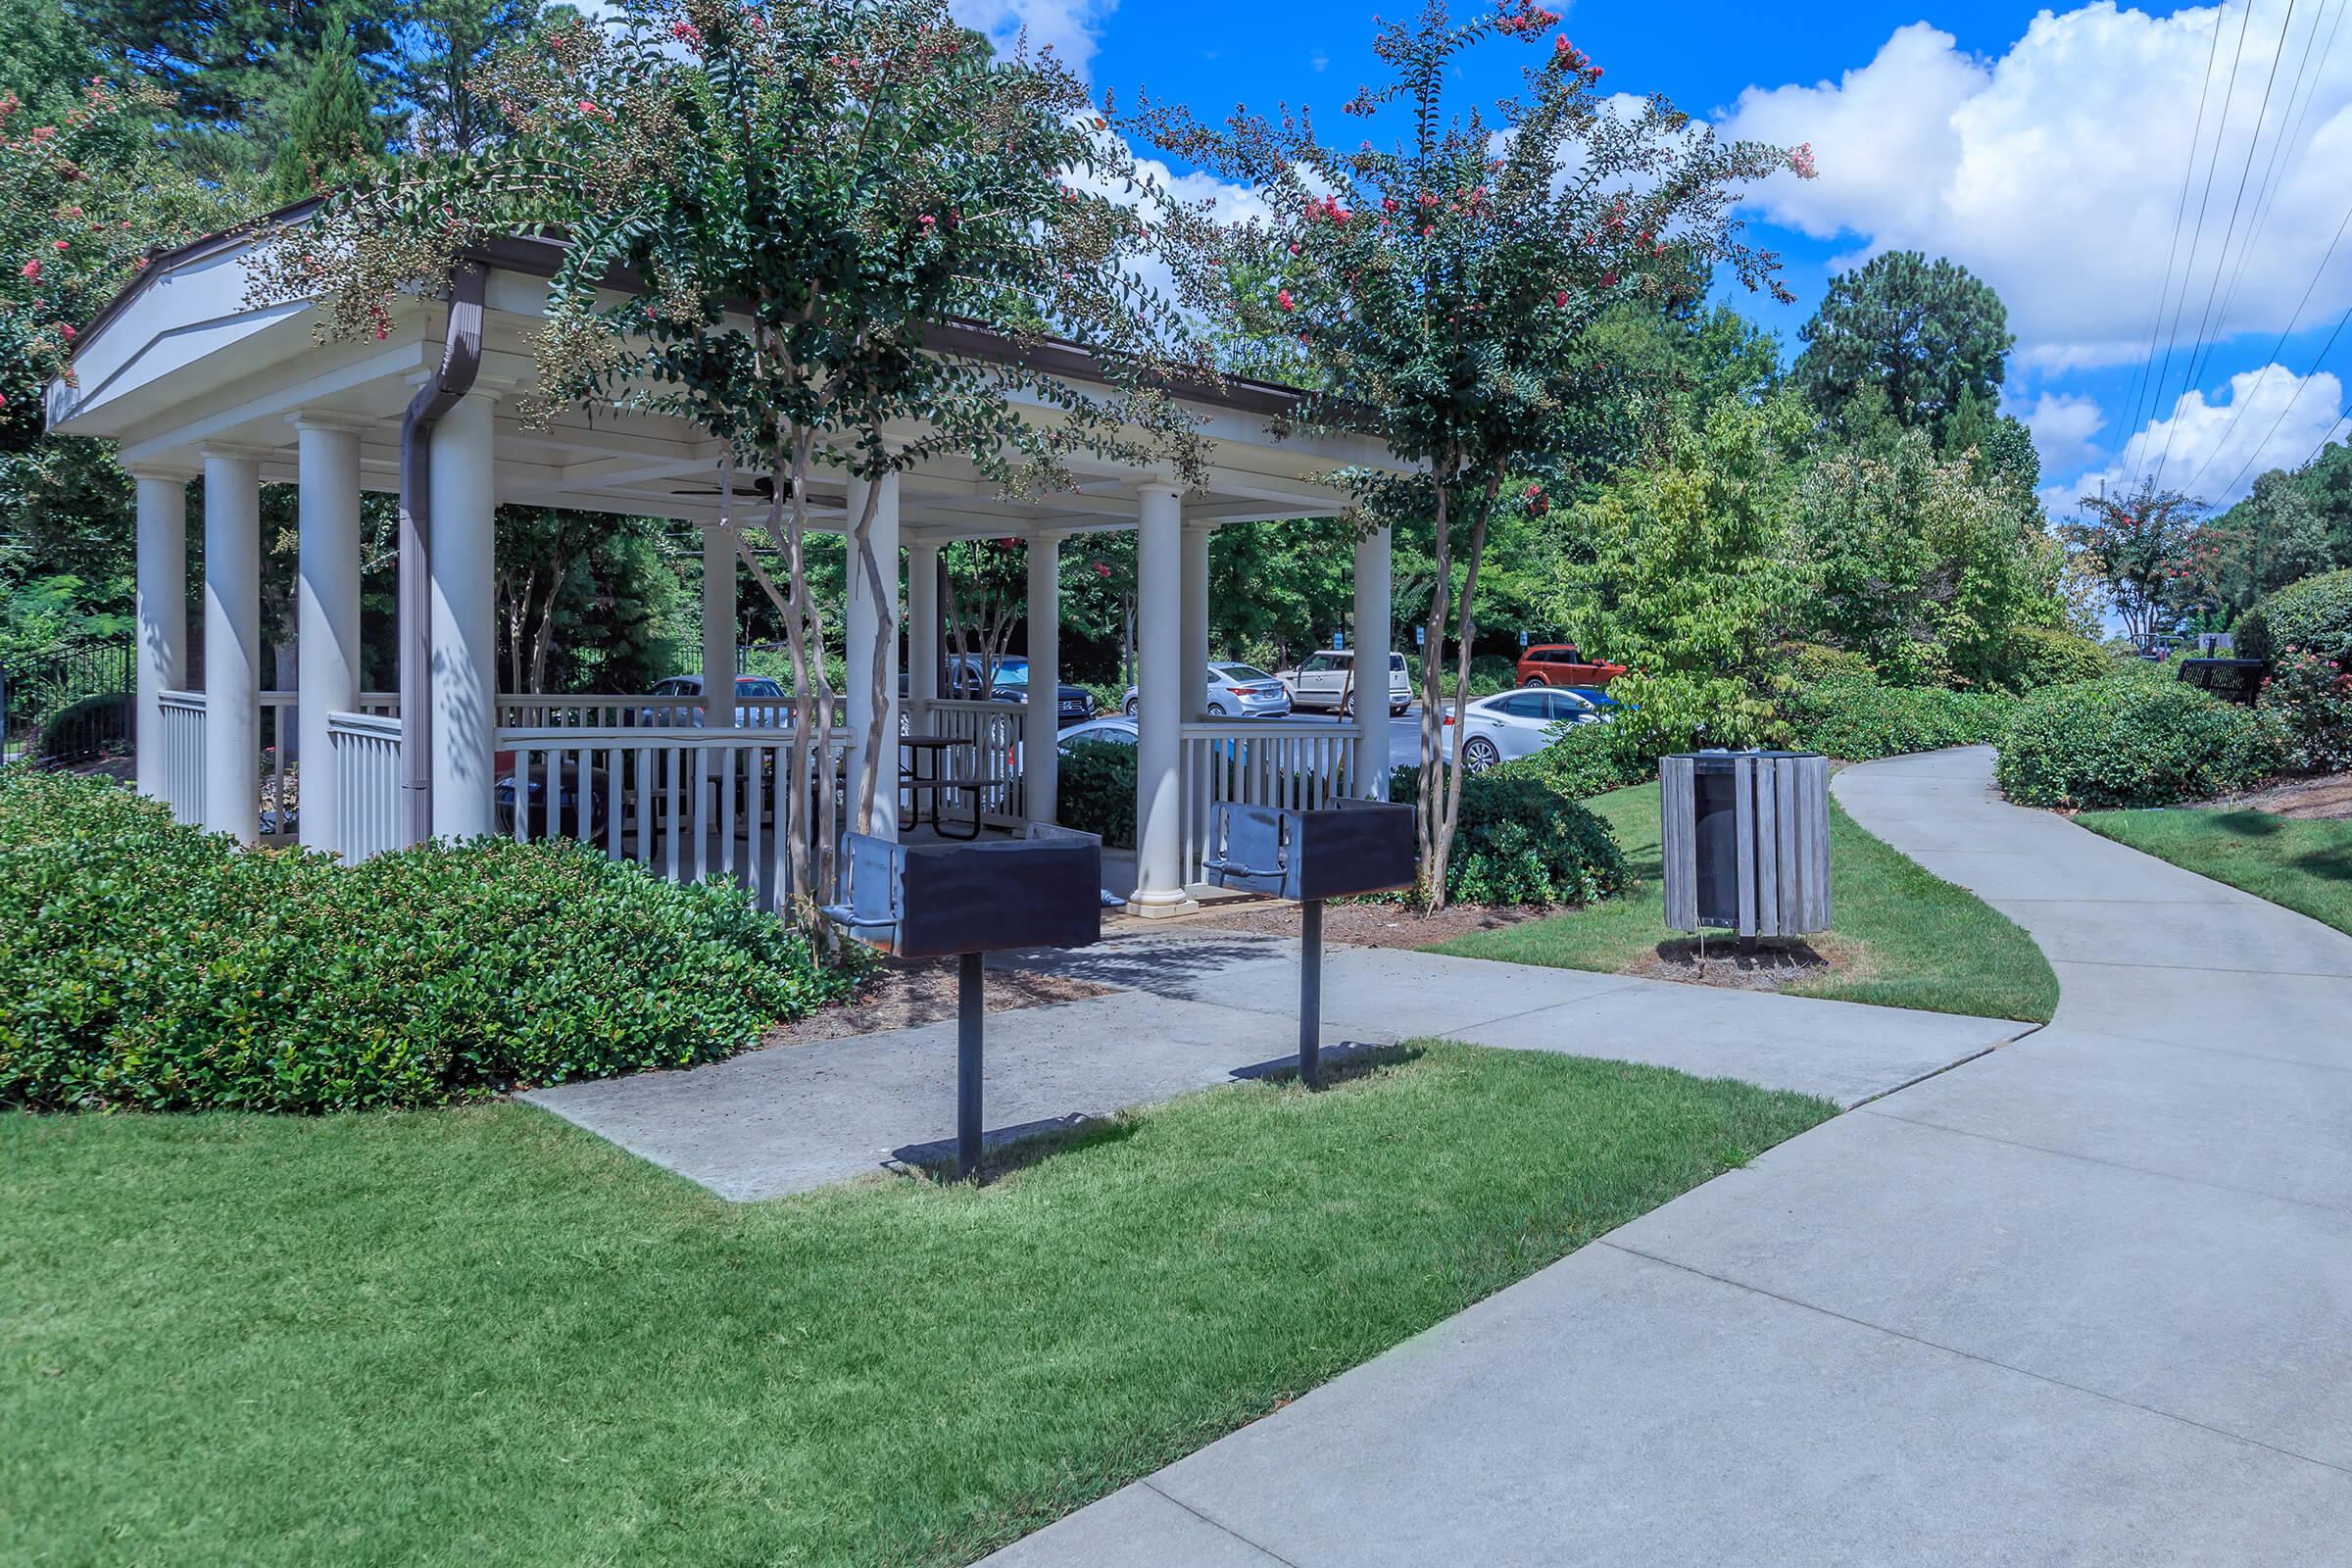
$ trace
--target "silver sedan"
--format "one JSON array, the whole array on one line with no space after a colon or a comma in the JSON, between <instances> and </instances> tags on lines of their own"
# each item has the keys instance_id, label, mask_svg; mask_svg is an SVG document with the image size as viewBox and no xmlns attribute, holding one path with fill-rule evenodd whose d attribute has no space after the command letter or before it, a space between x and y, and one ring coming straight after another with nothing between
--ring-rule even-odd
<instances>
[{"instance_id":1,"label":"silver sedan","mask_svg":"<svg viewBox=\"0 0 2352 1568\"><path fill-rule=\"evenodd\" d=\"M1463 763L1472 773L1481 773L1501 762L1541 752L1566 725L1602 721L1605 712L1597 706L1566 690L1528 687L1472 701L1458 712L1445 715L1442 746L1446 759L1452 759L1458 736Z\"/></svg>"}]
</instances>

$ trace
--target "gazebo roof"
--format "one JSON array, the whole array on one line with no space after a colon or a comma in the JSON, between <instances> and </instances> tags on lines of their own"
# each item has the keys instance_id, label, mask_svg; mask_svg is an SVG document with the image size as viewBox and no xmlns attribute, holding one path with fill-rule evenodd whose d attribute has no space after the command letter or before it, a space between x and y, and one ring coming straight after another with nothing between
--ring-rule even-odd
<instances>
[{"instance_id":1,"label":"gazebo roof","mask_svg":"<svg viewBox=\"0 0 2352 1568\"><path fill-rule=\"evenodd\" d=\"M242 448L259 456L266 480L294 478L294 417L347 421L362 432L362 481L370 488L396 489L401 412L440 357L447 307L426 297L403 301L382 340L318 342L317 307L307 302L253 303L253 232L232 230L161 254L92 319L76 341L74 384L52 383L47 406L52 429L118 440L126 466L195 471L205 446ZM488 268L480 391L498 396L498 495L505 502L701 520L714 518L721 445L684 420L606 409L570 408L544 428L528 428L512 410L535 372L526 333L541 316L560 242L500 240L473 255ZM1343 503L1325 477L1338 466L1394 465L1376 440L1319 432L1275 439L1268 424L1301 394L1258 381L1190 389L1182 399L1211 442L1209 481L1187 502L1188 518L1245 520L1330 514ZM1077 491L1011 503L965 459L931 462L902 478L903 526L913 536L961 537L1126 527L1135 519L1138 486L1153 477L1117 463L1072 460ZM1082 346L1054 341L1020 348L972 326L948 325L935 334L940 349L981 359L1020 360L1070 381L1105 381L1100 363ZM819 521L839 518L840 482L817 482ZM275 216L299 218L306 203ZM1053 418L1042 406L1024 416Z\"/></svg>"}]
</instances>

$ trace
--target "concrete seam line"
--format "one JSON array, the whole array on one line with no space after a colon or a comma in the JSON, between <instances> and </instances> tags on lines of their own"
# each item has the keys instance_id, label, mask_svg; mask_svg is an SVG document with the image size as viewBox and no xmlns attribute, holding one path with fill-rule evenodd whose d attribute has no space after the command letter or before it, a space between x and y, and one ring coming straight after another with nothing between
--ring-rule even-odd
<instances>
[{"instance_id":1,"label":"concrete seam line","mask_svg":"<svg viewBox=\"0 0 2352 1568\"><path fill-rule=\"evenodd\" d=\"M2032 1036L2049 1026L2042 1024L2035 1024L1957 1059L1923 1073L1905 1082L1872 1094L1844 1108L1848 1111L1859 1110L1901 1091L1936 1078Z\"/></svg>"},{"instance_id":2,"label":"concrete seam line","mask_svg":"<svg viewBox=\"0 0 2352 1568\"><path fill-rule=\"evenodd\" d=\"M1472 1021L1457 1027L1468 1029L1482 1029L1562 1007L1570 1007L1599 997L1635 988L1643 982L1641 977L1627 977L1618 984L1602 988L1577 997L1545 1004L1494 1017ZM1664 984L1680 984L1680 982L1657 982ZM1604 971L1575 971L1600 973ZM1550 967L1530 965L1525 967ZM1508 961L1504 960L1480 960L1485 961Z\"/></svg>"},{"instance_id":3,"label":"concrete seam line","mask_svg":"<svg viewBox=\"0 0 2352 1568\"><path fill-rule=\"evenodd\" d=\"M1287 1568L1302 1568L1299 1564L1273 1551L1269 1548L1162 1489L1156 1485L1153 1477L1146 1477L1134 1483L1216 1530L1231 1537Z\"/></svg>"},{"instance_id":4,"label":"concrete seam line","mask_svg":"<svg viewBox=\"0 0 2352 1568\"><path fill-rule=\"evenodd\" d=\"M1593 1243L1659 1265L1892 1338L2136 1411L2341 1474L2352 1475L2349 1467L2189 1417L1948 1345L1659 1256L1605 1237Z\"/></svg>"},{"instance_id":5,"label":"concrete seam line","mask_svg":"<svg viewBox=\"0 0 2352 1568\"><path fill-rule=\"evenodd\" d=\"M2084 1035L2134 1044L2222 1055L2232 1059L2257 1061L2332 1072L2352 1072L2352 1063L2342 1064L2310 1061L2184 1042L2110 1029L2079 1029Z\"/></svg>"},{"instance_id":6,"label":"concrete seam line","mask_svg":"<svg viewBox=\"0 0 2352 1568\"><path fill-rule=\"evenodd\" d=\"M2183 964L2175 962L2141 963L2076 957L2052 957L2044 949L2044 956L2052 964L2063 963L2123 969L2139 969L2174 972L2239 974L2263 977L2314 978L2335 980L2352 980L2352 970L2276 970ZM2092 1030L2093 1034L2111 1031Z\"/></svg>"},{"instance_id":7,"label":"concrete seam line","mask_svg":"<svg viewBox=\"0 0 2352 1568\"><path fill-rule=\"evenodd\" d=\"M1956 1137L1969 1138L2010 1148L2208 1190L2306 1207L2333 1214L2352 1212L2346 1205L2266 1192L2089 1155L2042 1145L1873 1109L1868 1112L1876 1117Z\"/></svg>"}]
</instances>

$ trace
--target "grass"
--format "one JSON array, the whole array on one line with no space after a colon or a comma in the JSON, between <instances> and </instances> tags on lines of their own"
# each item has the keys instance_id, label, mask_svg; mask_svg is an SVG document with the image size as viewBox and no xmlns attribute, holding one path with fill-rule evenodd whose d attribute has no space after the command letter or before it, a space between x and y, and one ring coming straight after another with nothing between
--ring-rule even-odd
<instances>
[{"instance_id":1,"label":"grass","mask_svg":"<svg viewBox=\"0 0 2352 1568\"><path fill-rule=\"evenodd\" d=\"M2255 811L2145 809L2087 812L2075 818L2081 825L2167 861L2300 912L2352 935L2352 821L2292 819Z\"/></svg>"},{"instance_id":2,"label":"grass","mask_svg":"<svg viewBox=\"0 0 2352 1568\"><path fill-rule=\"evenodd\" d=\"M1835 1111L1826 1102L1627 1064L1429 1043L1313 1095L1285 1082L1234 1085L1112 1120L982 1187L885 1177L763 1204L729 1205L533 1108L514 1106L314 1120L247 1115L0 1118L0 1561L466 1564L960 1563L1237 1427Z\"/></svg>"},{"instance_id":3,"label":"grass","mask_svg":"<svg viewBox=\"0 0 2352 1568\"><path fill-rule=\"evenodd\" d=\"M2022 929L1968 892L1935 877L1861 827L1832 802L1833 933L1814 945L1840 962L1841 970L1788 985L1788 994L2046 1023L2058 1003L2058 983L2046 959ZM1638 879L1630 893L1605 903L1536 921L1462 936L1436 946L1435 952L1604 972L1622 972L1653 954L1664 937L1658 786L1645 783L1603 794L1585 803L1610 824Z\"/></svg>"}]
</instances>

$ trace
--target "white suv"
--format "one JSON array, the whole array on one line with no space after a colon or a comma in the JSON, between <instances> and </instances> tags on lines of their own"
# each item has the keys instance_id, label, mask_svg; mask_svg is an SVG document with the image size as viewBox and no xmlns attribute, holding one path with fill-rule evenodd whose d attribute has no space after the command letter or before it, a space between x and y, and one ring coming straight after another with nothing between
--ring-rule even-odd
<instances>
[{"instance_id":1,"label":"white suv","mask_svg":"<svg viewBox=\"0 0 2352 1568\"><path fill-rule=\"evenodd\" d=\"M1353 671L1354 650L1321 650L1304 659L1297 668L1278 676L1290 690L1293 708L1299 710L1320 710L1348 714L1354 709ZM1414 696L1402 653L1391 652L1388 690L1390 713L1395 717L1405 712Z\"/></svg>"}]
</instances>

